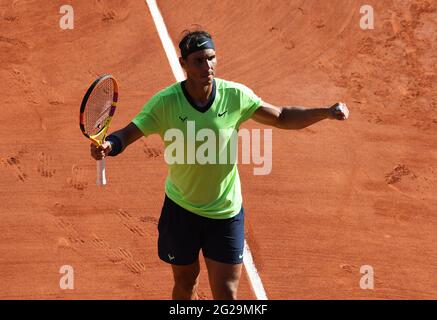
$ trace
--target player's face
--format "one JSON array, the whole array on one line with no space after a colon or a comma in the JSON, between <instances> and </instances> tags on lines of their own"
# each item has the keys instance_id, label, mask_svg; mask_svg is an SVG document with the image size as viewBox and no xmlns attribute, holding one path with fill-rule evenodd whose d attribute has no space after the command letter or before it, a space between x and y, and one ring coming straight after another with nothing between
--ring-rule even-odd
<instances>
[{"instance_id":1,"label":"player's face","mask_svg":"<svg viewBox=\"0 0 437 320\"><path fill-rule=\"evenodd\" d=\"M186 59L181 59L181 63L187 74L187 77L196 82L200 84L205 85L211 84L215 75L217 61L216 57L215 50L211 49L205 49L193 53L189 55Z\"/></svg>"}]
</instances>

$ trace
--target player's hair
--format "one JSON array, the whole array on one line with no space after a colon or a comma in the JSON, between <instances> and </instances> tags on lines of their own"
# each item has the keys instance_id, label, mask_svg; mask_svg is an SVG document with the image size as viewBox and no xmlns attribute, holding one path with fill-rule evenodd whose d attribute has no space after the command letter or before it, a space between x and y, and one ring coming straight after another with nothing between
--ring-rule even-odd
<instances>
[{"instance_id":1,"label":"player's hair","mask_svg":"<svg viewBox=\"0 0 437 320\"><path fill-rule=\"evenodd\" d=\"M196 24L194 28L190 30L186 29L187 30L182 31L179 43L179 48L181 52L181 53L185 50L189 49L190 45L193 41L196 42L200 39L203 38L208 38L212 40L212 36L205 30L200 26Z\"/></svg>"}]
</instances>

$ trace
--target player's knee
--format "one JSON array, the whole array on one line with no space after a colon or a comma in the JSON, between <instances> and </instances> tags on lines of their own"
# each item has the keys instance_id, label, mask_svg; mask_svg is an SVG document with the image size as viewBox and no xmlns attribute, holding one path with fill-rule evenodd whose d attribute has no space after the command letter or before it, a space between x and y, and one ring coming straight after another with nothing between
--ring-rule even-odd
<instances>
[{"instance_id":1,"label":"player's knee","mask_svg":"<svg viewBox=\"0 0 437 320\"><path fill-rule=\"evenodd\" d=\"M184 299L191 300L196 300L198 299L197 292L198 285L198 281L197 279L193 281L182 280L180 281L175 281L173 289L173 299L182 300L186 300Z\"/></svg>"},{"instance_id":2,"label":"player's knee","mask_svg":"<svg viewBox=\"0 0 437 320\"><path fill-rule=\"evenodd\" d=\"M239 283L231 282L227 282L217 288L216 289L214 295L214 299L219 300L237 300L238 284Z\"/></svg>"},{"instance_id":3,"label":"player's knee","mask_svg":"<svg viewBox=\"0 0 437 320\"><path fill-rule=\"evenodd\" d=\"M191 291L198 286L198 275L192 275L180 274L174 276L175 287L177 287L184 291Z\"/></svg>"}]
</instances>

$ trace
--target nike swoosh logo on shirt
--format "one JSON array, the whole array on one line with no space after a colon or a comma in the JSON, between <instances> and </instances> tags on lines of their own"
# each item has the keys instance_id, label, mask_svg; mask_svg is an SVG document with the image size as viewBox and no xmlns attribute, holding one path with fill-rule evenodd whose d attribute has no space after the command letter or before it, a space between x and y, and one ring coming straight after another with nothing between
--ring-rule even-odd
<instances>
[{"instance_id":1,"label":"nike swoosh logo on shirt","mask_svg":"<svg viewBox=\"0 0 437 320\"><path fill-rule=\"evenodd\" d=\"M226 111L222 112L224 113L218 113L218 116L221 117L228 112Z\"/></svg>"}]
</instances>

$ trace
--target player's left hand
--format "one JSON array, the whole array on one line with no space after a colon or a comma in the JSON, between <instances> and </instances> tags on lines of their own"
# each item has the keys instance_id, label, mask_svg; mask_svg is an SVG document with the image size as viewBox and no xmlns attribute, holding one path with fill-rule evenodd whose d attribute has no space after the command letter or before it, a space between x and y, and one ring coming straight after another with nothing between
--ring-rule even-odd
<instances>
[{"instance_id":1,"label":"player's left hand","mask_svg":"<svg viewBox=\"0 0 437 320\"><path fill-rule=\"evenodd\" d=\"M101 160L109 154L112 148L111 147L111 143L107 141L103 141L105 142L101 146L97 146L93 143L90 144L90 151L92 158L94 158L96 160Z\"/></svg>"},{"instance_id":2,"label":"player's left hand","mask_svg":"<svg viewBox=\"0 0 437 320\"><path fill-rule=\"evenodd\" d=\"M349 115L349 111L347 105L344 103L340 102L335 104L329 108L330 114L330 119L344 120L348 119Z\"/></svg>"}]
</instances>

